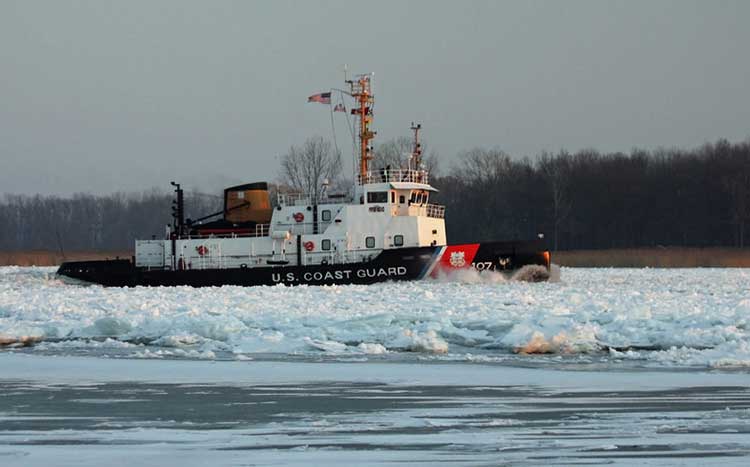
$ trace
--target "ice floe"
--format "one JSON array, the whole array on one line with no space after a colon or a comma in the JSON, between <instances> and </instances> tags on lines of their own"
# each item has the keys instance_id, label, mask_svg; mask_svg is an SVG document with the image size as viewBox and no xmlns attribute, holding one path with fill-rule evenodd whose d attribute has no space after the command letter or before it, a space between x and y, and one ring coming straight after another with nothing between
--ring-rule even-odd
<instances>
[{"instance_id":1,"label":"ice floe","mask_svg":"<svg viewBox=\"0 0 750 467\"><path fill-rule=\"evenodd\" d=\"M735 269L563 269L560 280L538 283L499 279L495 276L470 272L455 277L416 282L386 283L368 286L213 288L108 288L65 284L55 277L53 268L0 267L0 344L5 348L33 344L33 351L63 352L67 349L117 349L129 356L148 358L251 358L254 354L363 356L367 358L419 354L454 360L493 359L515 354L600 355L611 361L641 361L660 366L750 367L750 340L747 329L750 318L749 270Z\"/></svg>"}]
</instances>

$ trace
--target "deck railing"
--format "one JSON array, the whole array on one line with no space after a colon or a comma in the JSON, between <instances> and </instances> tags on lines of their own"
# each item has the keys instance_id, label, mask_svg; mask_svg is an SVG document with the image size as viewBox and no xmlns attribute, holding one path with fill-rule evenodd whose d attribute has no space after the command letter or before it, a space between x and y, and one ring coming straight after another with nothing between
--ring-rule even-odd
<instances>
[{"instance_id":1,"label":"deck railing","mask_svg":"<svg viewBox=\"0 0 750 467\"><path fill-rule=\"evenodd\" d=\"M289 231L293 235L308 235L316 233L315 230L315 222L279 222L275 224L275 228L284 231ZM333 221L325 221L319 220L317 224L317 233L323 234Z\"/></svg>"},{"instance_id":2,"label":"deck railing","mask_svg":"<svg viewBox=\"0 0 750 467\"><path fill-rule=\"evenodd\" d=\"M256 224L254 231L242 233L233 233L229 232L225 233L198 234L188 235L184 235L179 238L183 239L197 239L220 238L233 238L256 237L263 237L269 235L270 228L270 224Z\"/></svg>"},{"instance_id":3,"label":"deck railing","mask_svg":"<svg viewBox=\"0 0 750 467\"><path fill-rule=\"evenodd\" d=\"M277 201L279 206L306 206L314 204L343 204L351 202L351 196L344 194L337 194L325 195L318 198L317 203L313 203L314 197L310 195L301 193L277 193Z\"/></svg>"},{"instance_id":4,"label":"deck railing","mask_svg":"<svg viewBox=\"0 0 750 467\"><path fill-rule=\"evenodd\" d=\"M445 217L445 206L432 204L427 204L425 207L425 212L427 217L442 219Z\"/></svg>"},{"instance_id":5,"label":"deck railing","mask_svg":"<svg viewBox=\"0 0 750 467\"><path fill-rule=\"evenodd\" d=\"M398 169L388 169L387 168L369 172L365 176L359 175L357 177L357 183L361 185L365 184L374 183L403 182L429 184L429 179L428 172L424 170Z\"/></svg>"},{"instance_id":6,"label":"deck railing","mask_svg":"<svg viewBox=\"0 0 750 467\"><path fill-rule=\"evenodd\" d=\"M445 206L438 204L427 204L419 207L419 215L423 216L432 217L436 219L445 219Z\"/></svg>"}]
</instances>

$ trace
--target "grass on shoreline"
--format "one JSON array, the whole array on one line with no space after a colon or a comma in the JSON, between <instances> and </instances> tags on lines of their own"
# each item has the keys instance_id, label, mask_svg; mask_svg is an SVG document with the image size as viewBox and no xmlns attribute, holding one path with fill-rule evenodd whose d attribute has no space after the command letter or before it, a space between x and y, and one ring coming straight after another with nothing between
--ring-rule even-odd
<instances>
[{"instance_id":1,"label":"grass on shoreline","mask_svg":"<svg viewBox=\"0 0 750 467\"><path fill-rule=\"evenodd\" d=\"M725 267L750 267L750 249L726 248L690 248L671 247L667 248L653 248L567 251L553 252L552 257L553 263L568 267L626 267L639 268L643 267L666 268ZM66 253L64 257L59 252L40 250L31 251L0 252L0 266L16 265L21 266L56 266L65 261L98 260L120 258L130 258L134 252L128 250L116 251L79 251Z\"/></svg>"},{"instance_id":2,"label":"grass on shoreline","mask_svg":"<svg viewBox=\"0 0 750 467\"><path fill-rule=\"evenodd\" d=\"M750 249L728 248L699 248L664 247L660 248L651 248L595 250L560 251L552 254L553 262L562 266L575 267L608 267L641 268L645 267L660 268L686 268L707 267L730 268L743 268L750 267Z\"/></svg>"}]
</instances>

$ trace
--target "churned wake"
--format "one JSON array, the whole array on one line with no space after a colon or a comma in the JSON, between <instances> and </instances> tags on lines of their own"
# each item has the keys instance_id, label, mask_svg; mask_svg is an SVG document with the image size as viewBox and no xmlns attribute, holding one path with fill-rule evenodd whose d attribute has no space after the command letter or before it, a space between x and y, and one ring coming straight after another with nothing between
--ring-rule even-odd
<instances>
[{"instance_id":1,"label":"churned wake","mask_svg":"<svg viewBox=\"0 0 750 467\"><path fill-rule=\"evenodd\" d=\"M750 317L750 299L745 292L750 272L739 269L565 269L559 281L559 268L553 268L550 282L531 282L471 271L427 281L320 287L131 288L127 289L69 285L57 279L52 268L30 268L0 267L0 348L9 349L26 346L33 352L91 351L100 354L116 350L118 355L147 358L255 358L259 355L322 355L362 358L424 355L457 360L489 360L515 355L597 355L611 361L644 362L649 365L739 367L750 366L750 337L747 330Z\"/></svg>"},{"instance_id":2,"label":"churned wake","mask_svg":"<svg viewBox=\"0 0 750 467\"><path fill-rule=\"evenodd\" d=\"M559 266L553 264L549 271L544 266L536 265L526 265L515 271L508 273L503 273L489 270L481 271L471 268L442 271L437 272L435 277L431 279L441 282L478 283L502 283L510 281L531 282L542 282L546 281L559 282L561 275Z\"/></svg>"}]
</instances>

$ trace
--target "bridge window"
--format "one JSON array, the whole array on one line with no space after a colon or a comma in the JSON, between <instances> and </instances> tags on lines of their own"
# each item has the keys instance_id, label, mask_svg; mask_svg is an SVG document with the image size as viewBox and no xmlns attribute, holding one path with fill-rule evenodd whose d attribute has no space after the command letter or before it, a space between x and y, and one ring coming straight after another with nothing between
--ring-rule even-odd
<instances>
[{"instance_id":1,"label":"bridge window","mask_svg":"<svg viewBox=\"0 0 750 467\"><path fill-rule=\"evenodd\" d=\"M388 192L384 191L385 192L367 192L367 203L388 203Z\"/></svg>"},{"instance_id":2,"label":"bridge window","mask_svg":"<svg viewBox=\"0 0 750 467\"><path fill-rule=\"evenodd\" d=\"M394 204L395 202L395 191L391 191L390 194L391 192L391 203Z\"/></svg>"},{"instance_id":3,"label":"bridge window","mask_svg":"<svg viewBox=\"0 0 750 467\"><path fill-rule=\"evenodd\" d=\"M394 246L403 246L404 242L404 238L403 235L395 235L393 238Z\"/></svg>"},{"instance_id":4,"label":"bridge window","mask_svg":"<svg viewBox=\"0 0 750 467\"><path fill-rule=\"evenodd\" d=\"M327 222L329 222L331 219L331 211L329 210L323 210L321 216L322 221Z\"/></svg>"},{"instance_id":5,"label":"bridge window","mask_svg":"<svg viewBox=\"0 0 750 467\"><path fill-rule=\"evenodd\" d=\"M399 198L399 202L400 204L404 204L405 202L405 197L404 195L400 195Z\"/></svg>"},{"instance_id":6,"label":"bridge window","mask_svg":"<svg viewBox=\"0 0 750 467\"><path fill-rule=\"evenodd\" d=\"M323 239L321 242L321 249L324 250L330 250L331 248L331 240L329 239Z\"/></svg>"},{"instance_id":7,"label":"bridge window","mask_svg":"<svg viewBox=\"0 0 750 467\"><path fill-rule=\"evenodd\" d=\"M375 238L371 236L367 236L369 237L366 237L366 243L365 241L366 247L367 248L375 248Z\"/></svg>"}]
</instances>

